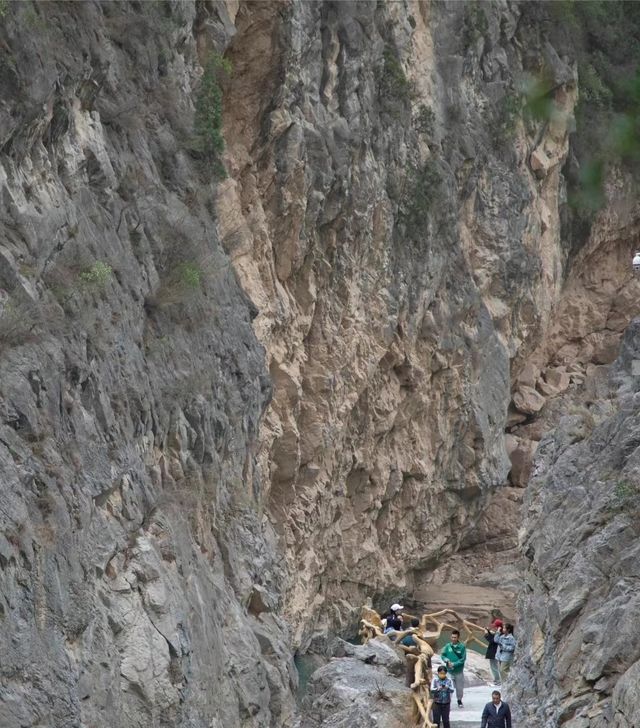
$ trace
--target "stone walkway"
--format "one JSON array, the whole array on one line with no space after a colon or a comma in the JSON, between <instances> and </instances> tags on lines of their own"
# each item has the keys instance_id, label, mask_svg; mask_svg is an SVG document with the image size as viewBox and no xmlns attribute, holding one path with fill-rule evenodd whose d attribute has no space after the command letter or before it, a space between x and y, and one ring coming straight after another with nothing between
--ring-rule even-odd
<instances>
[{"instance_id":1,"label":"stone walkway","mask_svg":"<svg viewBox=\"0 0 640 728\"><path fill-rule=\"evenodd\" d=\"M468 650L467 665L465 669L465 686L463 702L464 708L458 708L456 704L455 693L452 697L452 704L450 716L451 728L480 728L481 717L484 706L491 701L491 694L494 689L487 680L490 674L488 670L488 662L477 653ZM434 655L434 672L440 663L439 655Z\"/></svg>"},{"instance_id":2,"label":"stone walkway","mask_svg":"<svg viewBox=\"0 0 640 728\"><path fill-rule=\"evenodd\" d=\"M469 728L469 726L475 726L479 728L480 724L482 711L486 703L491 701L491 693L493 688L488 685L483 685L479 686L465 688L463 701L464 707L459 709L455 703L455 697L452 705L450 717L451 721L451 728Z\"/></svg>"}]
</instances>

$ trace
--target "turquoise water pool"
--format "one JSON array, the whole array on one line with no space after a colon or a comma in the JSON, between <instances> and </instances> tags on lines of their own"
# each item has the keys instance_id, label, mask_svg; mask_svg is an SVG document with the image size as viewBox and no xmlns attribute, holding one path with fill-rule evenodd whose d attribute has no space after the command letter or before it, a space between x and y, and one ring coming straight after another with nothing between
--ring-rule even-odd
<instances>
[{"instance_id":1,"label":"turquoise water pool","mask_svg":"<svg viewBox=\"0 0 640 728\"><path fill-rule=\"evenodd\" d=\"M297 702L300 703L307 691L309 681L312 674L320 667L327 662L326 658L313 654L296 654L294 657L294 662L298 675L298 687L296 695Z\"/></svg>"}]
</instances>

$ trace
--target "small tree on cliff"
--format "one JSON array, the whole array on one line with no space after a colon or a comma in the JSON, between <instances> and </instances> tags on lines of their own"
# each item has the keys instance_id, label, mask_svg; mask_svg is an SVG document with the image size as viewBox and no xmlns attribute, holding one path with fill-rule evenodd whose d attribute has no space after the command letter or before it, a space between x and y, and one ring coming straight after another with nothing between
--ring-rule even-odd
<instances>
[{"instance_id":1,"label":"small tree on cliff","mask_svg":"<svg viewBox=\"0 0 640 728\"><path fill-rule=\"evenodd\" d=\"M224 178L226 174L221 158L225 146L222 131L222 102L223 98L222 81L231 74L231 62L218 54L211 52L204 65L204 71L197 97L194 124L194 149L212 164L215 175L220 178Z\"/></svg>"}]
</instances>

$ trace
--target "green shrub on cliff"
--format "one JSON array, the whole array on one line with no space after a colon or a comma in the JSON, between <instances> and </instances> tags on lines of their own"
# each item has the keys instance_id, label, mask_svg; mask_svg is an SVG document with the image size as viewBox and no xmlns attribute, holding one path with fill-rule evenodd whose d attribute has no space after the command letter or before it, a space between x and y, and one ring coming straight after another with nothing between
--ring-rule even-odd
<instances>
[{"instance_id":1,"label":"green shrub on cliff","mask_svg":"<svg viewBox=\"0 0 640 728\"><path fill-rule=\"evenodd\" d=\"M113 271L112 270L111 266L101 261L97 261L90 267L80 273L79 277L82 282L86 284L101 287L103 287L111 277Z\"/></svg>"},{"instance_id":2,"label":"green shrub on cliff","mask_svg":"<svg viewBox=\"0 0 640 728\"><path fill-rule=\"evenodd\" d=\"M615 513L621 511L628 512L637 510L640 503L640 486L636 483L626 479L620 479L615 484L611 492L609 506L609 510Z\"/></svg>"},{"instance_id":3,"label":"green shrub on cliff","mask_svg":"<svg viewBox=\"0 0 640 728\"><path fill-rule=\"evenodd\" d=\"M417 165L410 168L406 178L403 198L400 208L400 220L404 223L408 237L415 237L424 228L428 218L435 204L440 198L442 186L442 176L435 160L431 157L421 166Z\"/></svg>"},{"instance_id":4,"label":"green shrub on cliff","mask_svg":"<svg viewBox=\"0 0 640 728\"><path fill-rule=\"evenodd\" d=\"M493 131L493 140L496 148L500 148L510 143L515 137L518 121L520 117L523 103L520 95L514 92L509 92L496 104Z\"/></svg>"},{"instance_id":5,"label":"green shrub on cliff","mask_svg":"<svg viewBox=\"0 0 640 728\"><path fill-rule=\"evenodd\" d=\"M612 90L605 84L596 70L591 63L585 63L579 70L579 86L581 95L584 102L591 103L603 108L609 108L613 97Z\"/></svg>"},{"instance_id":6,"label":"green shrub on cliff","mask_svg":"<svg viewBox=\"0 0 640 728\"><path fill-rule=\"evenodd\" d=\"M187 288L196 289L200 287L203 271L200 265L196 262L184 262L178 266L178 273L180 282Z\"/></svg>"},{"instance_id":7,"label":"green shrub on cliff","mask_svg":"<svg viewBox=\"0 0 640 728\"><path fill-rule=\"evenodd\" d=\"M548 14L548 31L551 42L559 53L577 61L578 81L578 102L574 111L576 128L571 140L575 162L569 170L568 199L573 209L572 222L575 246L587 237L596 211L605 203L604 184L609 164L623 165L636 179L640 179L640 75L640 3L611 0L557 0L556 2L526 7L533 13L543 7Z\"/></svg>"},{"instance_id":8,"label":"green shrub on cliff","mask_svg":"<svg viewBox=\"0 0 640 728\"><path fill-rule=\"evenodd\" d=\"M383 53L383 64L377 69L377 77L380 101L385 110L394 117L400 117L402 110L407 108L413 93L413 86L406 76L396 50L391 46L387 46Z\"/></svg>"},{"instance_id":9,"label":"green shrub on cliff","mask_svg":"<svg viewBox=\"0 0 640 728\"><path fill-rule=\"evenodd\" d=\"M417 112L414 122L414 128L427 142L432 140L435 126L435 114L431 108L425 104L421 104Z\"/></svg>"},{"instance_id":10,"label":"green shrub on cliff","mask_svg":"<svg viewBox=\"0 0 640 728\"><path fill-rule=\"evenodd\" d=\"M229 61L216 53L210 53L204 65L204 70L197 96L194 123L194 133L193 148L207 161L211 164L216 175L223 178L227 175L221 160L221 156L225 146L222 131L222 107L223 93L221 84L223 79L231 74L231 65Z\"/></svg>"}]
</instances>

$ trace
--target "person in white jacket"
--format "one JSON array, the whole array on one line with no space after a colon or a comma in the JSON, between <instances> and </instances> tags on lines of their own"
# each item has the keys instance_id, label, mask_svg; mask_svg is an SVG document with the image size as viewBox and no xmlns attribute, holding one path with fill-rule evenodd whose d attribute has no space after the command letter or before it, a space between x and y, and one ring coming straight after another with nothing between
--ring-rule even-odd
<instances>
[{"instance_id":1,"label":"person in white jacket","mask_svg":"<svg viewBox=\"0 0 640 728\"><path fill-rule=\"evenodd\" d=\"M516 641L513 633L514 629L513 624L504 624L494 636L494 640L498 645L498 650L496 656L500 669L501 680L504 681L512 665L516 646Z\"/></svg>"}]
</instances>

